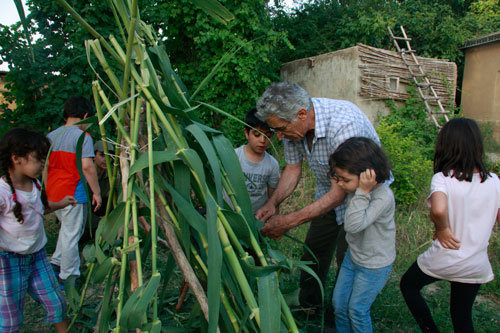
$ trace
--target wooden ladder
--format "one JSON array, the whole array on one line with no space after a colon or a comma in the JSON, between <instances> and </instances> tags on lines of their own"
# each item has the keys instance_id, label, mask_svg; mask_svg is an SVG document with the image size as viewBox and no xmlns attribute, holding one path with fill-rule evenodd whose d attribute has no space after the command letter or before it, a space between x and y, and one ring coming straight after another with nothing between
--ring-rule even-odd
<instances>
[{"instance_id":1,"label":"wooden ladder","mask_svg":"<svg viewBox=\"0 0 500 333\"><path fill-rule=\"evenodd\" d=\"M411 49L410 43L411 39L407 35L402 25L400 27L403 37L399 37L394 35L390 27L388 27L390 36L395 46L403 61L406 65L410 74L411 74L420 96L424 103L428 113L438 128L440 127L437 117L443 115L447 123L449 120L448 116L449 111L445 110L442 104L441 99L437 94L422 66L419 62L415 54L415 50ZM399 47L399 41L403 41L407 44L403 47ZM430 104L431 101L437 105L437 109Z\"/></svg>"}]
</instances>

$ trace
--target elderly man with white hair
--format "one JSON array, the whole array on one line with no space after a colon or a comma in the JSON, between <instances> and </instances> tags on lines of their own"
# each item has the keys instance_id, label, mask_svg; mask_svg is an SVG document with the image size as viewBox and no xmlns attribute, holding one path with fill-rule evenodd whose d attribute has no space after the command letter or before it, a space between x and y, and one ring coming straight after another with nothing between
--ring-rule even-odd
<instances>
[{"instance_id":1,"label":"elderly man with white hair","mask_svg":"<svg viewBox=\"0 0 500 333\"><path fill-rule=\"evenodd\" d=\"M339 270L347 247L343 225L345 209L345 193L329 175L328 158L342 142L352 137L367 137L380 144L377 133L367 117L356 105L347 101L322 98L313 98L301 87L295 83L282 82L270 84L257 103L257 117L269 125L279 139L283 139L286 165L276 189L265 205L256 212L256 218L266 222L260 233L274 239L278 239L289 230L307 222L311 222L306 238L302 260L315 262L311 266L324 285L336 246L337 248L336 262ZM292 194L301 178L302 170L302 162L305 158L315 175L317 182L315 201L301 209L286 215L278 215L278 205ZM323 306L319 284L309 274L302 272L300 279L300 289L299 300L302 307L317 310Z\"/></svg>"}]
</instances>

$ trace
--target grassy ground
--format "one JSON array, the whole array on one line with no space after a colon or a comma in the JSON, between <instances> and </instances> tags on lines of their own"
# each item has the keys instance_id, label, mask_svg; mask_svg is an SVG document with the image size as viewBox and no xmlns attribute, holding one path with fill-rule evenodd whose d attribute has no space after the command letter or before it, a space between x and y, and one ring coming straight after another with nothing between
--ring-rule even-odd
<instances>
[{"instance_id":1,"label":"grassy ground","mask_svg":"<svg viewBox=\"0 0 500 333\"><path fill-rule=\"evenodd\" d=\"M398 207L395 218L397 227L397 256L392 276L372 307L372 317L375 332L419 332L418 328L406 306L399 290L399 280L409 266L416 260L417 256L428 248L432 233L432 225L428 218L428 210L423 204L423 197L420 204L407 208ZM476 332L498 332L500 325L500 307L498 302L500 295L500 233L497 226L490 241L489 254L491 263L496 276L495 280L482 286L474 305L473 316ZM436 321L442 332L453 332L449 315L449 283L439 282L425 288L424 293ZM296 191L281 206L281 213L291 212L308 204L314 199L315 181L310 169L304 167L303 177ZM27 296L24 314L25 318L24 326L21 332L52 332L52 326L43 322L43 309ZM288 257L299 260L302 254L302 246L288 239L284 238L275 244ZM58 226L54 215L47 216L46 230L49 241L47 248L49 255L53 252L57 238ZM188 300L182 312L174 315L169 309L162 320L164 324L168 320L173 326L177 323L180 327L189 317L189 312L192 302ZM178 292L179 279L175 280L169 288L161 302L170 309L176 305ZM86 310L91 316L96 310L94 305L102 292L101 287L93 285L86 299ZM299 271L283 276L282 287L285 292L292 292L298 288ZM304 332L319 332L321 325L320 321L301 318L300 329ZM290 232L291 236L304 240L308 225L306 224ZM333 263L326 291L327 295L331 295L336 267ZM81 331L80 325L76 331Z\"/></svg>"}]
</instances>

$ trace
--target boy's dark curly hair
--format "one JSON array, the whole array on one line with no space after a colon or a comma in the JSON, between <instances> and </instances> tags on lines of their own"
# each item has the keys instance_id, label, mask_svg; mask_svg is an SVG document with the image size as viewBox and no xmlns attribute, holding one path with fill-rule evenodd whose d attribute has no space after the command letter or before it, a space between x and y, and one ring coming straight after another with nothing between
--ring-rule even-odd
<instances>
[{"instance_id":1,"label":"boy's dark curly hair","mask_svg":"<svg viewBox=\"0 0 500 333\"><path fill-rule=\"evenodd\" d=\"M87 114L87 117L93 116L95 114L93 106L89 99L81 96L72 96L65 101L63 116L65 120L70 117L83 119Z\"/></svg>"}]
</instances>

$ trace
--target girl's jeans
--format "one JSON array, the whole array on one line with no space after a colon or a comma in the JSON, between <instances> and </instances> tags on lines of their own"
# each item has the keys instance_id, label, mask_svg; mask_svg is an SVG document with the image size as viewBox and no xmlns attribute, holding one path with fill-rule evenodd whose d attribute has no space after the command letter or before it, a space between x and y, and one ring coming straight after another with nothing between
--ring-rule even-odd
<instances>
[{"instance_id":1,"label":"girl's jeans","mask_svg":"<svg viewBox=\"0 0 500 333\"><path fill-rule=\"evenodd\" d=\"M335 313L335 322L337 331L341 333L348 332L358 332L367 333L372 332L372 326L370 314L370 308L376 297L383 288L392 272L392 264L381 268L371 269L360 266L354 263L351 258L350 251L347 251L335 286L332 300Z\"/></svg>"}]
</instances>

